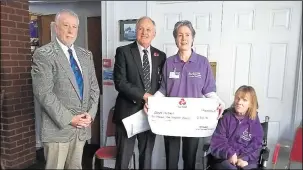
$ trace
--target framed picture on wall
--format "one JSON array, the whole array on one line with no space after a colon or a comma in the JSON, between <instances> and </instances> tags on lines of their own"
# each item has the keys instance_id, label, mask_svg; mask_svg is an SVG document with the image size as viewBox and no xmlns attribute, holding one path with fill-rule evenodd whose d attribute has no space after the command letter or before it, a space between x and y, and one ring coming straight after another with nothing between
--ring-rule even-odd
<instances>
[{"instance_id":1,"label":"framed picture on wall","mask_svg":"<svg viewBox=\"0 0 303 170\"><path fill-rule=\"evenodd\" d=\"M128 20L119 20L120 30L120 41L132 41L136 40L136 25L137 19L132 19Z\"/></svg>"}]
</instances>

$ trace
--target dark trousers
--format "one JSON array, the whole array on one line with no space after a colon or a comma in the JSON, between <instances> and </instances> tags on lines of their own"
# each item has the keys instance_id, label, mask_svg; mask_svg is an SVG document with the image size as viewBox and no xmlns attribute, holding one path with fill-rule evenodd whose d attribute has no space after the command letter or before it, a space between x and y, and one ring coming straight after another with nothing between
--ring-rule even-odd
<instances>
[{"instance_id":1,"label":"dark trousers","mask_svg":"<svg viewBox=\"0 0 303 170\"><path fill-rule=\"evenodd\" d=\"M116 124L116 133L115 137L117 149L117 154L116 158L115 169L128 169L128 166L134 150L135 143L136 137L138 141L139 159L139 169L151 169L151 163L152 153L155 141L155 139L156 135L149 130L136 135L130 138L127 137L127 133L123 124Z\"/></svg>"},{"instance_id":2,"label":"dark trousers","mask_svg":"<svg viewBox=\"0 0 303 170\"><path fill-rule=\"evenodd\" d=\"M242 168L236 166L228 162L230 161L227 160L225 160L219 163L215 163L213 166L214 169L230 170L235 170L242 169L246 170L251 169L255 169L257 168L257 164L249 164L246 166Z\"/></svg>"},{"instance_id":3,"label":"dark trousers","mask_svg":"<svg viewBox=\"0 0 303 170\"><path fill-rule=\"evenodd\" d=\"M199 138L189 137L182 137L182 148L183 168L186 169L195 169L196 159L196 155L199 142ZM166 169L178 169L178 165L180 148L181 137L165 136L164 137L165 148L166 158Z\"/></svg>"}]
</instances>

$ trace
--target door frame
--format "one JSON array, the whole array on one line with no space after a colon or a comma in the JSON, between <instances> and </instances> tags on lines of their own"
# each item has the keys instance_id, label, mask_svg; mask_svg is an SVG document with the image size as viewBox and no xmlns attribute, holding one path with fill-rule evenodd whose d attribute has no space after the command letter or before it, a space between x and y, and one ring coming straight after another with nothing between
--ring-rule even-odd
<instances>
[{"instance_id":1,"label":"door frame","mask_svg":"<svg viewBox=\"0 0 303 170\"><path fill-rule=\"evenodd\" d=\"M301 112L298 108L301 107L301 110L302 108L302 94L303 93L299 93L301 88L301 92L302 92L302 17L301 19L301 23L300 36L298 45L299 45L298 49L297 58L296 75L295 82L295 86L293 104L292 110L291 127L291 131L292 137L293 139L297 126L299 125L297 122L297 118L301 117L301 121L302 123L302 109ZM300 102L300 98L301 96L301 100Z\"/></svg>"}]
</instances>

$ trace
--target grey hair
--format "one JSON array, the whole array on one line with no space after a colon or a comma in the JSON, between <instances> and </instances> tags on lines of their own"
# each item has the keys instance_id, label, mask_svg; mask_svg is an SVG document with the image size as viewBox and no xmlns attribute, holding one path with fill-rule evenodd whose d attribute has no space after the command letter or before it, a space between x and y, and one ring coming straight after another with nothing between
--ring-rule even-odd
<instances>
[{"instance_id":1,"label":"grey hair","mask_svg":"<svg viewBox=\"0 0 303 170\"><path fill-rule=\"evenodd\" d=\"M139 18L136 23L136 29L138 25L142 20L147 19L149 19L152 23L154 26L155 29L156 25L154 21L154 19L153 21L150 17L146 16L142 16L144 17Z\"/></svg>"},{"instance_id":2,"label":"grey hair","mask_svg":"<svg viewBox=\"0 0 303 170\"><path fill-rule=\"evenodd\" d=\"M192 34L192 37L194 40L196 32L195 31L193 27L191 22L187 20L180 20L182 21L178 21L174 26L173 35L176 41L178 29L182 26L187 26L190 30Z\"/></svg>"},{"instance_id":3,"label":"grey hair","mask_svg":"<svg viewBox=\"0 0 303 170\"><path fill-rule=\"evenodd\" d=\"M71 10L67 9L63 9L61 10L56 14L55 19L55 23L58 24L59 18L62 13L67 13L77 18L78 22L78 26L79 24L79 18L77 14Z\"/></svg>"}]
</instances>

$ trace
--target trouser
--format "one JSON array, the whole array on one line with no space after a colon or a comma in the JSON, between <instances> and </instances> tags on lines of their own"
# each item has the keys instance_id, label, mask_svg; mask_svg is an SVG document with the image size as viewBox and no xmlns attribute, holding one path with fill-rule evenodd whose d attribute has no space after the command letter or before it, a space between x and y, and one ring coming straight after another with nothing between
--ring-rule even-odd
<instances>
[{"instance_id":1,"label":"trouser","mask_svg":"<svg viewBox=\"0 0 303 170\"><path fill-rule=\"evenodd\" d=\"M248 169L253 169L257 168L257 164L249 164L246 166L242 168L240 168L232 164L227 160L225 160L219 163L214 164L213 167L215 169L221 169L228 170L226 169L232 170L243 169L247 170Z\"/></svg>"},{"instance_id":2,"label":"trouser","mask_svg":"<svg viewBox=\"0 0 303 170\"><path fill-rule=\"evenodd\" d=\"M152 153L155 141L155 139L156 135L149 130L138 134L129 138L127 137L127 133L123 124L116 123L116 132L115 137L117 149L117 154L116 158L115 169L127 169L133 153L136 139L138 140L139 160L139 169L151 169L151 163Z\"/></svg>"},{"instance_id":3,"label":"trouser","mask_svg":"<svg viewBox=\"0 0 303 170\"><path fill-rule=\"evenodd\" d=\"M81 141L79 140L78 135L77 133L75 137L75 138L69 142L60 143L62 142L49 143L47 142L43 143L44 147L44 153L46 161L46 165L45 169L82 169L82 161L83 149L86 141L85 140Z\"/></svg>"},{"instance_id":4,"label":"trouser","mask_svg":"<svg viewBox=\"0 0 303 170\"><path fill-rule=\"evenodd\" d=\"M196 155L199 142L199 138L191 137L182 137L182 151L183 165L184 169L195 169L196 159ZM178 169L178 164L180 148L181 137L168 136L164 136L165 149L166 157L166 169Z\"/></svg>"}]
</instances>

